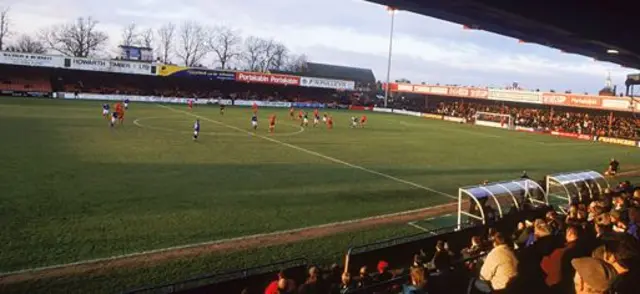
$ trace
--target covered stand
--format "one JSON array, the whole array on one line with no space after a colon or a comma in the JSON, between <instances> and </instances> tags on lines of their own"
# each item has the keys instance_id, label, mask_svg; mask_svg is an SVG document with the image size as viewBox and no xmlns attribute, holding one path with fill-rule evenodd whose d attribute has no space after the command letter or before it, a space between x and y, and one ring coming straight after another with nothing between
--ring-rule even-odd
<instances>
[{"instance_id":1,"label":"covered stand","mask_svg":"<svg viewBox=\"0 0 640 294\"><path fill-rule=\"evenodd\" d=\"M552 200L552 204L556 204L561 206L565 205L569 205L573 203L584 203L602 194L604 190L610 187L608 182L602 174L594 171L581 171L577 172L561 173L546 176L546 191Z\"/></svg>"},{"instance_id":2,"label":"covered stand","mask_svg":"<svg viewBox=\"0 0 640 294\"><path fill-rule=\"evenodd\" d=\"M535 181L528 179L518 179L518 180L499 182L459 188L458 215L458 228L468 221L483 224L497 220L501 218L512 211L517 211L522 209L526 205L538 206L543 205L548 205L548 198L544 189Z\"/></svg>"}]
</instances>

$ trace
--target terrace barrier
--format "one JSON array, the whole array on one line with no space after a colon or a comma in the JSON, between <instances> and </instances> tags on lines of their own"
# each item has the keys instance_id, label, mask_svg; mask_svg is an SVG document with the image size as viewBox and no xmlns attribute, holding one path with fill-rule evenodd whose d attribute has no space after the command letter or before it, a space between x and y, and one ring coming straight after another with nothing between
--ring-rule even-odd
<instances>
[{"instance_id":1,"label":"terrace barrier","mask_svg":"<svg viewBox=\"0 0 640 294\"><path fill-rule=\"evenodd\" d=\"M268 284L277 278L277 273L282 270L286 273L289 278L296 280L304 280L309 262L304 258L290 260L223 273L205 275L178 282L157 286L145 287L125 292L126 294L179 293L189 294L212 293L241 293L244 289L248 289L249 293L261 293Z\"/></svg>"}]
</instances>

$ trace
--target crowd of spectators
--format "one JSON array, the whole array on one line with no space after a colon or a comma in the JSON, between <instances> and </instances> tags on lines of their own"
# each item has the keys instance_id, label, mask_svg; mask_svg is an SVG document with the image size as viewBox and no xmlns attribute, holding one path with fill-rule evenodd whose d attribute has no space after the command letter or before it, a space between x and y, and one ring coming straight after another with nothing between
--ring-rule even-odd
<instances>
[{"instance_id":1,"label":"crowd of spectators","mask_svg":"<svg viewBox=\"0 0 640 294\"><path fill-rule=\"evenodd\" d=\"M428 110L431 112L450 116L463 117L472 122L477 112L486 112L512 115L515 125L546 131L554 131L590 135L635 139L640 139L640 119L629 113L598 111L581 110L556 107L537 107L519 105L491 104L452 102L441 102ZM482 118L504 123L504 118L500 116Z\"/></svg>"},{"instance_id":2,"label":"crowd of spectators","mask_svg":"<svg viewBox=\"0 0 640 294\"><path fill-rule=\"evenodd\" d=\"M549 209L542 218L526 219L519 222L515 230L502 232L490 227L486 234L473 236L468 247L458 252L450 249L445 241L438 241L430 256L422 250L415 255L410 267L403 269L392 267L385 261L380 261L372 274L366 266L359 269L358 275L353 276L335 264L324 275L319 267L313 266L309 268L307 279L298 284L282 273L265 289L265 294L289 293L320 293L325 294L370 293L383 294L506 293L587 294L591 293L608 294L639 293L640 264L640 190L628 182L622 182L616 187L605 191L591 200L570 205L565 215Z\"/></svg>"}]
</instances>

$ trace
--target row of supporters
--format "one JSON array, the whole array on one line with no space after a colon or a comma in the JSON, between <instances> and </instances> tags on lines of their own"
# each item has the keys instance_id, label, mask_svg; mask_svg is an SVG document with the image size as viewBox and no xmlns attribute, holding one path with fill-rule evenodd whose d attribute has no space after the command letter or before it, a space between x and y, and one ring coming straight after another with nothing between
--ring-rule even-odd
<instances>
[{"instance_id":1,"label":"row of supporters","mask_svg":"<svg viewBox=\"0 0 640 294\"><path fill-rule=\"evenodd\" d=\"M45 55L13 52L0 52L0 64L37 67L56 68L64 68L78 70L156 76L178 76L196 78L204 78L212 80L224 80L244 82L320 88L346 90L354 91L356 86L354 81L289 75L248 72L220 71L201 68L192 68L161 64L115 60L110 60L70 57Z\"/></svg>"},{"instance_id":2,"label":"row of supporters","mask_svg":"<svg viewBox=\"0 0 640 294\"><path fill-rule=\"evenodd\" d=\"M449 86L433 85L416 85L392 83L388 88L393 92L412 94L444 96L460 98L468 98L488 100L502 101L559 106L574 107L632 112L640 112L640 101L630 97L601 96L591 95L566 94L547 92L482 88L472 87Z\"/></svg>"}]
</instances>

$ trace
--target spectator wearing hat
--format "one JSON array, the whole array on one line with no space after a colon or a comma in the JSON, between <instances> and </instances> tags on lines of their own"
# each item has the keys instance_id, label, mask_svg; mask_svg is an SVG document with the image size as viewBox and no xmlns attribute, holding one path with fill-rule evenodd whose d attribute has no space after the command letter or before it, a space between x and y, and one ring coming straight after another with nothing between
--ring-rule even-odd
<instances>
[{"instance_id":1,"label":"spectator wearing hat","mask_svg":"<svg viewBox=\"0 0 640 294\"><path fill-rule=\"evenodd\" d=\"M480 282L487 282L493 291L504 291L512 280L518 275L518 261L512 249L508 247L505 237L500 232L493 235L494 241L494 248L489 253L480 271ZM483 288L482 283L477 283L477 288L481 289Z\"/></svg>"},{"instance_id":2,"label":"spectator wearing hat","mask_svg":"<svg viewBox=\"0 0 640 294\"><path fill-rule=\"evenodd\" d=\"M374 277L374 281L378 283L384 282L393 279L393 274L388 270L389 268L389 263L383 260L382 260L378 262L377 267L377 272L375 276Z\"/></svg>"},{"instance_id":3,"label":"spectator wearing hat","mask_svg":"<svg viewBox=\"0 0 640 294\"><path fill-rule=\"evenodd\" d=\"M615 270L612 266L601 260L590 257L575 258L571 262L572 266L575 270L574 280L573 278L575 294L604 294L609 290L611 281L612 282L617 274Z\"/></svg>"}]
</instances>

